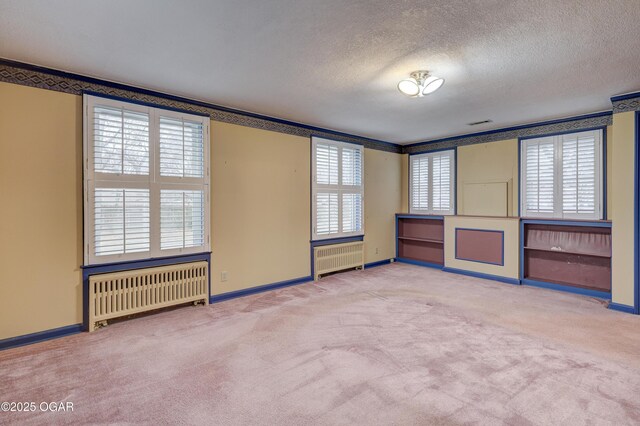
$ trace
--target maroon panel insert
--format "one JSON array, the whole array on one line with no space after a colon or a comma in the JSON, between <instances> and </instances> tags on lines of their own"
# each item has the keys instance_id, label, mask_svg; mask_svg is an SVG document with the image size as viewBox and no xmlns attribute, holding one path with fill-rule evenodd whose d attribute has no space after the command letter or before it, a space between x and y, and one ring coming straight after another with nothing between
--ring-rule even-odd
<instances>
[{"instance_id":1,"label":"maroon panel insert","mask_svg":"<svg viewBox=\"0 0 640 426\"><path fill-rule=\"evenodd\" d=\"M473 229L455 228L455 255L456 259L485 263L500 265L504 265L504 235L502 231L481 230Z\"/></svg>"},{"instance_id":2,"label":"maroon panel insert","mask_svg":"<svg viewBox=\"0 0 640 426\"><path fill-rule=\"evenodd\" d=\"M398 218L398 257L408 259L441 265L444 265L444 222L442 219L422 218Z\"/></svg>"},{"instance_id":3,"label":"maroon panel insert","mask_svg":"<svg viewBox=\"0 0 640 426\"><path fill-rule=\"evenodd\" d=\"M608 292L611 292L611 232L610 228L527 224L524 233L524 278Z\"/></svg>"}]
</instances>

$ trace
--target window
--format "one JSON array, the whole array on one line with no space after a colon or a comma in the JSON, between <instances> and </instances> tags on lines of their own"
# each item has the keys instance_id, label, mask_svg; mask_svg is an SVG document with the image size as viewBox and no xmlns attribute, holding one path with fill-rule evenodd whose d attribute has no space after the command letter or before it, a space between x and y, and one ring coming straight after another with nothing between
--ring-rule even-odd
<instances>
[{"instance_id":1,"label":"window","mask_svg":"<svg viewBox=\"0 0 640 426\"><path fill-rule=\"evenodd\" d=\"M455 214L454 183L455 169L454 150L447 150L438 152L415 155L410 156L410 212L418 214L451 215Z\"/></svg>"},{"instance_id":2,"label":"window","mask_svg":"<svg viewBox=\"0 0 640 426\"><path fill-rule=\"evenodd\" d=\"M527 217L569 218L582 219L602 219L602 211L602 129L555 136L527 139L521 141L522 172L521 177L521 215Z\"/></svg>"},{"instance_id":3,"label":"window","mask_svg":"<svg viewBox=\"0 0 640 426\"><path fill-rule=\"evenodd\" d=\"M339 142L313 137L312 142L312 203L313 219L312 240L359 235L363 235L363 200L364 194L363 181L363 148L359 145Z\"/></svg>"},{"instance_id":4,"label":"window","mask_svg":"<svg viewBox=\"0 0 640 426\"><path fill-rule=\"evenodd\" d=\"M203 252L209 249L209 118L92 96L84 95L84 178L85 264L97 264Z\"/></svg>"}]
</instances>

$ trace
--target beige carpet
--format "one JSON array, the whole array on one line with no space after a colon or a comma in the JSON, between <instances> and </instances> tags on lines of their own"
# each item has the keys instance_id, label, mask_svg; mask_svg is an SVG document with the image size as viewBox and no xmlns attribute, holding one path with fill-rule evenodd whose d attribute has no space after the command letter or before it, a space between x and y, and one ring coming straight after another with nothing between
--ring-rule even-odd
<instances>
[{"instance_id":1,"label":"beige carpet","mask_svg":"<svg viewBox=\"0 0 640 426\"><path fill-rule=\"evenodd\" d=\"M494 424L525 425L640 424L640 317L607 310L601 301L592 298L482 280L404 264L392 265L335 275L320 281L203 307L189 307L116 324L105 329L0 352L0 401L73 401L73 413L0 413L0 424L118 424L301 425L305 424L422 425Z\"/></svg>"}]
</instances>

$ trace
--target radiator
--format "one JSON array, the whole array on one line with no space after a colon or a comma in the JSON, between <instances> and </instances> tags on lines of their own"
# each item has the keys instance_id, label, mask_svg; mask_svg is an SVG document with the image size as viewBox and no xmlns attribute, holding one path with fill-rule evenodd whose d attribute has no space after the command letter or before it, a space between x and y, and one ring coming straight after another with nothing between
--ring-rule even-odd
<instances>
[{"instance_id":1,"label":"radiator","mask_svg":"<svg viewBox=\"0 0 640 426\"><path fill-rule=\"evenodd\" d=\"M319 246L314 248L314 267L315 274L314 279L317 281L322 274L353 268L357 268L364 269L364 242L357 242Z\"/></svg>"},{"instance_id":2,"label":"radiator","mask_svg":"<svg viewBox=\"0 0 640 426\"><path fill-rule=\"evenodd\" d=\"M208 281L208 262L193 262L189 263L95 275L89 276L89 331L94 331L97 325L106 325L106 320L183 303L203 301L207 305L209 300Z\"/></svg>"}]
</instances>

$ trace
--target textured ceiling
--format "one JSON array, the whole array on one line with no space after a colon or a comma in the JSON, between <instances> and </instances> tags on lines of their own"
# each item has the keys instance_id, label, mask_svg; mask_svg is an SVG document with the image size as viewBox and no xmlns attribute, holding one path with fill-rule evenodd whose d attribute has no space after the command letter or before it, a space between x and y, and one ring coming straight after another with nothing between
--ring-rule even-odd
<instances>
[{"instance_id":1,"label":"textured ceiling","mask_svg":"<svg viewBox=\"0 0 640 426\"><path fill-rule=\"evenodd\" d=\"M610 109L610 96L640 89L640 0L528 0L524 1L470 0L420 1L404 0L230 0L204 1L112 0L0 1L0 57L83 74L348 133L398 143L407 143ZM443 88L420 100L405 97L395 88L398 81L416 69L428 69L447 80ZM471 127L465 124L490 118L494 123Z\"/></svg>"}]
</instances>

